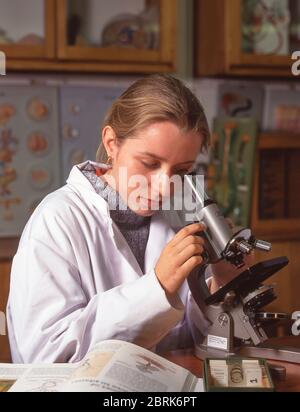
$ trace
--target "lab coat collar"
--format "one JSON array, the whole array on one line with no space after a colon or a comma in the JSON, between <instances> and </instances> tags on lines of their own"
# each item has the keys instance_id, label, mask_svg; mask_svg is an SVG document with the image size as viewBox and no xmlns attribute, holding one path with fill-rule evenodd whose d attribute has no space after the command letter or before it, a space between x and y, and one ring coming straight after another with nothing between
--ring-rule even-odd
<instances>
[{"instance_id":1,"label":"lab coat collar","mask_svg":"<svg viewBox=\"0 0 300 412\"><path fill-rule=\"evenodd\" d=\"M106 217L110 219L110 215L109 206L107 202L96 192L92 185L82 172L82 171L88 163L93 165L102 169L107 169L110 167L102 163L98 163L88 160L84 162L76 165L72 168L69 176L66 182L68 183L77 194L81 196L85 196L85 201L87 202L89 201L103 213Z\"/></svg>"}]
</instances>

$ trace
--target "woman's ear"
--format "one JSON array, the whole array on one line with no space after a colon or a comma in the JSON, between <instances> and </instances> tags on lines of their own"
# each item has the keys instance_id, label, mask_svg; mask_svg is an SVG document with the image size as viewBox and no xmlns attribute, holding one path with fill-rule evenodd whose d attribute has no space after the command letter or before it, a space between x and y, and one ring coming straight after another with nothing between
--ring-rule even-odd
<instances>
[{"instance_id":1,"label":"woman's ear","mask_svg":"<svg viewBox=\"0 0 300 412\"><path fill-rule=\"evenodd\" d=\"M102 131L102 141L104 146L107 153L107 156L112 158L113 159L117 158L118 146L117 137L115 132L113 128L110 126L105 126Z\"/></svg>"}]
</instances>

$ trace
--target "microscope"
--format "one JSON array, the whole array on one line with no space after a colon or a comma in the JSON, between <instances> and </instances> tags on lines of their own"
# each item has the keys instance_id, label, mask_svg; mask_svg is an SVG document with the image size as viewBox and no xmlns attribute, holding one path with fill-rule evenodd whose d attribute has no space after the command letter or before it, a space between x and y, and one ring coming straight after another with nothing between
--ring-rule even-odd
<instances>
[{"instance_id":1,"label":"microscope","mask_svg":"<svg viewBox=\"0 0 300 412\"><path fill-rule=\"evenodd\" d=\"M262 283L288 264L288 258L283 256L260 262L249 267L245 262L245 257L255 249L267 252L271 250L271 244L265 241L256 239L249 228L244 228L237 230L232 229L228 221L223 215L216 203L206 195L205 190L201 189L201 185L197 185L197 176L187 175L184 179L184 185L189 191L194 203L193 222L204 222L205 230L200 234L204 239L204 251L203 256L204 264L197 268L189 275L188 284L195 301L210 323L205 337L195 345L195 355L201 359L208 357L225 357L235 355L250 357L260 357L291 362L300 363L300 350L292 347L283 347L270 342L264 327L268 322L291 321L291 315L280 313L271 313L262 311L264 307L276 299L274 285L267 285ZM214 293L210 293L206 280L206 273L209 265L222 260L229 262L234 268L245 268L242 272Z\"/></svg>"}]
</instances>

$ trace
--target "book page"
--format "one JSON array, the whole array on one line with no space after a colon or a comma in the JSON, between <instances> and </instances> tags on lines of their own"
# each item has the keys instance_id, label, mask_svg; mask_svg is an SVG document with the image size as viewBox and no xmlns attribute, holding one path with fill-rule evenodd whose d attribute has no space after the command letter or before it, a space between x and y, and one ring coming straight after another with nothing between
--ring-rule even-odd
<instances>
[{"instance_id":1,"label":"book page","mask_svg":"<svg viewBox=\"0 0 300 412\"><path fill-rule=\"evenodd\" d=\"M11 380L15 380L21 377L27 370L29 365L21 364L0 363L0 380L6 380L4 379Z\"/></svg>"},{"instance_id":2,"label":"book page","mask_svg":"<svg viewBox=\"0 0 300 412\"><path fill-rule=\"evenodd\" d=\"M157 355L150 351L133 344L121 341L113 340L98 343L93 350L89 352L79 366L61 388L62 391L117 392L171 392L194 391L197 383L199 379L187 370Z\"/></svg>"},{"instance_id":3,"label":"book page","mask_svg":"<svg viewBox=\"0 0 300 412\"><path fill-rule=\"evenodd\" d=\"M16 380L22 376L27 370L28 368L29 367L23 364L0 364L0 392L4 392L8 391L10 387L14 384Z\"/></svg>"},{"instance_id":4,"label":"book page","mask_svg":"<svg viewBox=\"0 0 300 412\"><path fill-rule=\"evenodd\" d=\"M9 392L58 392L60 387L67 379L71 374L78 366L78 364L44 364L39 365L34 365L27 367L26 371L8 391Z\"/></svg>"}]
</instances>

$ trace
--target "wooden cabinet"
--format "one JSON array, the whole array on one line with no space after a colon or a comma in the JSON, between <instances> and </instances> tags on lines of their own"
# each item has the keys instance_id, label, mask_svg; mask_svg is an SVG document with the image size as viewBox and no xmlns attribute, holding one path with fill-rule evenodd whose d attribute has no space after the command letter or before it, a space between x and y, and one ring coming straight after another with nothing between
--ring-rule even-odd
<instances>
[{"instance_id":1,"label":"wooden cabinet","mask_svg":"<svg viewBox=\"0 0 300 412\"><path fill-rule=\"evenodd\" d=\"M300 168L300 136L284 132L282 133L264 133L259 135L258 140L254 182L251 222L252 229L257 236L263 236L271 240L281 241L300 240L300 195L299 190Z\"/></svg>"},{"instance_id":2,"label":"wooden cabinet","mask_svg":"<svg viewBox=\"0 0 300 412\"><path fill-rule=\"evenodd\" d=\"M9 288L10 274L11 264L11 260L6 259L4 260L0 260L0 311L2 314L5 313ZM10 362L10 352L9 348L8 337L6 333L4 336L0 334L0 362ZM7 333L7 329L6 332Z\"/></svg>"},{"instance_id":3,"label":"wooden cabinet","mask_svg":"<svg viewBox=\"0 0 300 412\"><path fill-rule=\"evenodd\" d=\"M145 4L145 12L153 15L152 28L148 27L153 32L142 32L135 36L135 33L131 32L128 26L126 31L121 28L122 23L116 23L124 33L116 38L116 31L119 29L111 27L111 33L109 33L109 28L102 30L102 39L97 39L100 29L95 33L89 29L89 19L93 12L100 12L101 8L95 1L84 1L84 11L89 4L91 9L88 13L77 10L72 10L70 2L63 0L58 2L57 16L58 38L58 58L69 61L102 62L102 64L111 64L115 63L127 65L140 65L149 66L153 65L163 70L172 64L174 53L173 46L175 37L174 32L175 13L176 9L169 1L138 1L137 3ZM72 17L72 13L76 13L75 16L81 15L83 29L81 34L77 34L77 39L71 39L72 35L67 36L67 23ZM128 25L133 24L134 18L130 24L130 18L128 18ZM134 23L138 25L138 20Z\"/></svg>"},{"instance_id":4,"label":"wooden cabinet","mask_svg":"<svg viewBox=\"0 0 300 412\"><path fill-rule=\"evenodd\" d=\"M296 0L277 2L278 11L275 7L268 9L272 1L265 4L259 1L251 0L195 0L195 71L198 76L232 75L239 76L292 76L291 68L294 62L291 57L293 51L300 50L299 38L300 3Z\"/></svg>"},{"instance_id":5,"label":"wooden cabinet","mask_svg":"<svg viewBox=\"0 0 300 412\"><path fill-rule=\"evenodd\" d=\"M11 41L9 31L6 36L8 44L4 44L0 37L0 49L6 53L7 59L7 70L43 70L89 72L125 72L129 73L162 72L170 72L175 71L176 51L176 37L177 27L176 20L177 2L172 0L134 0L128 3L117 0L106 1L102 0L30 0L31 7L38 6L39 12L33 21L38 25L38 34L25 35L27 44ZM3 5L6 11L15 6L21 0L11 0L10 4ZM25 15L23 21L25 28L28 26ZM15 27L16 22L12 19L11 30ZM34 44L29 45L30 42L39 42L38 46Z\"/></svg>"},{"instance_id":6,"label":"wooden cabinet","mask_svg":"<svg viewBox=\"0 0 300 412\"><path fill-rule=\"evenodd\" d=\"M24 60L26 67L31 60L41 61L55 58L55 0L31 0L27 3L21 0L13 0L10 2L5 2L1 0L0 5L1 10L0 23L2 34L0 38L0 48L6 55L8 68L13 65Z\"/></svg>"},{"instance_id":7,"label":"wooden cabinet","mask_svg":"<svg viewBox=\"0 0 300 412\"><path fill-rule=\"evenodd\" d=\"M283 269L268 279L266 283L276 285L275 290L278 298L267 307L270 311L291 313L300 310L300 297L299 293L300 285L300 196L299 189L300 167L300 136L285 132L279 133L261 133L258 138L256 162L254 178L251 221L251 228L256 237L272 242L272 251L268 253L256 252L257 261L261 261L281 256L288 256L289 264Z\"/></svg>"}]
</instances>

